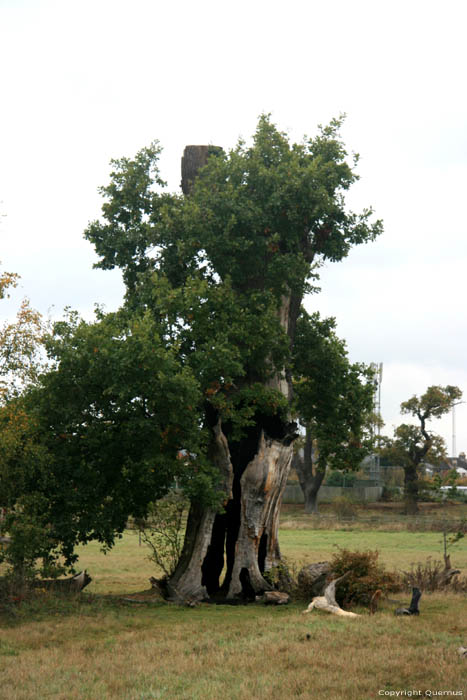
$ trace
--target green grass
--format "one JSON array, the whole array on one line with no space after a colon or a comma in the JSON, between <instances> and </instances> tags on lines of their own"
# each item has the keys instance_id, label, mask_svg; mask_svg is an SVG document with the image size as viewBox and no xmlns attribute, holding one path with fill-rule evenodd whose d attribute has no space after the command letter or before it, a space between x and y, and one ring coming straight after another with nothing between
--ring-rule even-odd
<instances>
[{"instance_id":1,"label":"green grass","mask_svg":"<svg viewBox=\"0 0 467 700\"><path fill-rule=\"evenodd\" d=\"M325 530L281 529L279 538L282 553L295 568L310 562L327 560L336 553L338 547L354 550L379 550L379 562L384 564L388 570L410 570L412 564L419 562L425 563L429 556L434 560L442 560L442 536L440 532L423 532L354 530L349 527L344 530ZM91 573L93 580L87 590L96 593L109 593L134 592L149 587L148 580L150 576L160 574L148 559L148 550L144 545L139 546L137 533L128 530L110 553L103 555L98 544L94 543L78 548L80 557L79 566L86 569ZM467 537L452 548L452 563L467 573Z\"/></svg>"},{"instance_id":2,"label":"green grass","mask_svg":"<svg viewBox=\"0 0 467 700\"><path fill-rule=\"evenodd\" d=\"M349 530L282 530L280 534L281 551L294 562L327 560L336 553L338 547L354 550L379 550L379 560L389 569L410 569L411 563L423 562L429 557L435 559L442 560L443 545L441 533L431 532L406 532L402 531L392 532ZM452 549L452 560L460 569L467 569L467 537Z\"/></svg>"}]
</instances>

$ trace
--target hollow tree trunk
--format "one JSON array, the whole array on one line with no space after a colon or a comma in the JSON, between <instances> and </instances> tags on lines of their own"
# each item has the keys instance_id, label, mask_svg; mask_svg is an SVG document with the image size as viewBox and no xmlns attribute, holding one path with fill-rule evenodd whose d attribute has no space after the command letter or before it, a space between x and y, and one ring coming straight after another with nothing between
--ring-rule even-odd
<instances>
[{"instance_id":1,"label":"hollow tree trunk","mask_svg":"<svg viewBox=\"0 0 467 700\"><path fill-rule=\"evenodd\" d=\"M173 599L178 600L193 599L198 600L208 597L208 590L213 587L209 581L219 577L224 565L224 557L216 543L213 531L215 522L219 520L219 515L211 508L204 508L196 503L191 503L187 524L184 545L181 557L176 569L168 583L169 596ZM212 436L209 456L213 463L218 469L221 475L220 489L228 495L225 505L232 499L233 469L227 440L218 421L212 428Z\"/></svg>"},{"instance_id":2,"label":"hollow tree trunk","mask_svg":"<svg viewBox=\"0 0 467 700\"><path fill-rule=\"evenodd\" d=\"M229 432L212 409L211 427L212 435L209 457L222 476L220 490L228 494L222 513L193 503L189 514L183 551L175 572L168 582L169 597L178 601L224 598L252 598L272 588L262 575L278 563L281 559L278 536L280 506L290 467L293 452L292 443L296 436L294 424L275 417L256 415L255 423L240 441L229 441ZM190 146L185 149L182 165L183 192L189 197L197 169L205 164L209 154L205 147ZM278 314L281 327L289 334L294 326L300 305L293 295L284 295ZM285 373L277 372L266 384L275 389L291 400L291 380Z\"/></svg>"},{"instance_id":3,"label":"hollow tree trunk","mask_svg":"<svg viewBox=\"0 0 467 700\"><path fill-rule=\"evenodd\" d=\"M293 434L272 437L257 425L243 441L232 444L232 454L219 421L215 427L215 446L211 451L219 456L220 445L223 459L217 461L217 467L222 466L224 479L221 490L226 491L226 485L231 484L231 496L225 504L225 510L221 513L192 504L187 525L187 531L182 556L175 572L168 584L169 594L172 599L182 601L215 598L250 598L272 588L262 575L279 563L281 558L278 537L280 505L285 487L292 457Z\"/></svg>"}]
</instances>

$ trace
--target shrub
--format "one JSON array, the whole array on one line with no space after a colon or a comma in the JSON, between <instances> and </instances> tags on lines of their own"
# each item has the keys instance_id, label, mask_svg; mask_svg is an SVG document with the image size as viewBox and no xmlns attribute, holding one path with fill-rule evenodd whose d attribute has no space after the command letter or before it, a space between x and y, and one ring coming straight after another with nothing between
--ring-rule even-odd
<instances>
[{"instance_id":1,"label":"shrub","mask_svg":"<svg viewBox=\"0 0 467 700\"><path fill-rule=\"evenodd\" d=\"M354 503L351 499L346 496L340 496L333 501L331 506L333 511L339 520L353 519L357 517L357 511L356 507Z\"/></svg>"},{"instance_id":2,"label":"shrub","mask_svg":"<svg viewBox=\"0 0 467 700\"><path fill-rule=\"evenodd\" d=\"M428 558L424 564L420 563L412 564L411 570L402 572L402 580L404 587L409 588L416 586L425 591L435 592L433 591L467 592L467 577L461 577L455 576L447 585L443 576L445 568L441 561Z\"/></svg>"},{"instance_id":3,"label":"shrub","mask_svg":"<svg viewBox=\"0 0 467 700\"><path fill-rule=\"evenodd\" d=\"M330 486L342 487L343 486L348 487L352 487L355 482L357 477L355 473L349 472L344 472L337 470L333 470L327 475L325 485Z\"/></svg>"},{"instance_id":4,"label":"shrub","mask_svg":"<svg viewBox=\"0 0 467 700\"><path fill-rule=\"evenodd\" d=\"M176 567L182 551L185 528L185 513L188 507L188 502L186 498L181 492L172 490L165 497L151 504L147 518L143 520L137 520L136 525L140 532L142 541L150 548L149 559L153 561L164 573L168 578L172 575Z\"/></svg>"},{"instance_id":5,"label":"shrub","mask_svg":"<svg viewBox=\"0 0 467 700\"><path fill-rule=\"evenodd\" d=\"M0 527L0 535L7 535L10 541L0 547L0 564L4 564L5 577L8 583L7 588L22 595L31 587L38 576L44 577L49 576L54 578L64 573L67 568L62 564L57 540L53 535L47 520L47 503L45 497L39 494L28 494L19 500L15 507L5 511Z\"/></svg>"},{"instance_id":6,"label":"shrub","mask_svg":"<svg viewBox=\"0 0 467 700\"><path fill-rule=\"evenodd\" d=\"M384 502L398 502L402 500L401 488L397 486L383 485L383 491L380 499Z\"/></svg>"},{"instance_id":7,"label":"shrub","mask_svg":"<svg viewBox=\"0 0 467 700\"><path fill-rule=\"evenodd\" d=\"M331 561L331 572L330 577L335 578L342 576L347 572L351 572L338 587L336 598L340 605L345 606L356 604L368 605L374 592L379 589L385 594L401 590L402 584L400 577L395 573L387 572L382 564L378 563L379 551L351 551L339 548L338 552L334 555Z\"/></svg>"},{"instance_id":8,"label":"shrub","mask_svg":"<svg viewBox=\"0 0 467 700\"><path fill-rule=\"evenodd\" d=\"M264 579L276 590L289 593L295 592L296 586L296 567L283 557L281 561L270 569L263 572Z\"/></svg>"}]
</instances>

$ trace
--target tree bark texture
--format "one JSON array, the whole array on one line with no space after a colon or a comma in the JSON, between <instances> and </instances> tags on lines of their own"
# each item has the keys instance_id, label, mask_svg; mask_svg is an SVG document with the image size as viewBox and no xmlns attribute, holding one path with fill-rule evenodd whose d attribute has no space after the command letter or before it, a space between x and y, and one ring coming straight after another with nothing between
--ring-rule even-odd
<instances>
[{"instance_id":1,"label":"tree bark texture","mask_svg":"<svg viewBox=\"0 0 467 700\"><path fill-rule=\"evenodd\" d=\"M168 583L169 598L182 602L207 599L236 598L252 599L272 587L263 577L263 573L278 564L281 558L278 537L280 505L285 487L292 457L292 440L289 435L281 439L270 437L262 428L257 439L250 435L250 442L236 443L231 455L219 421L216 426L218 444L222 442L224 453L224 487L231 483L231 494L220 513L192 504L188 520L186 536L182 555L176 570ZM253 453L250 460L246 455L249 448Z\"/></svg>"}]
</instances>

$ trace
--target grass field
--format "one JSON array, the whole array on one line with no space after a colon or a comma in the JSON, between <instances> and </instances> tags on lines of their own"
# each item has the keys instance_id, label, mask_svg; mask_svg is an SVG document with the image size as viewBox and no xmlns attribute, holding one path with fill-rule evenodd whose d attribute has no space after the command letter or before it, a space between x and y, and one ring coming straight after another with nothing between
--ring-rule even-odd
<instances>
[{"instance_id":1,"label":"grass field","mask_svg":"<svg viewBox=\"0 0 467 700\"><path fill-rule=\"evenodd\" d=\"M35 601L21 604L15 616L0 620L0 698L8 700L74 699L143 700L152 698L221 699L265 699L310 698L364 700L368 698L391 697L390 692L408 691L449 691L467 694L467 660L457 656L456 648L467 643L467 597L460 594L423 594L420 617L394 617L394 605L387 603L372 617L362 608L360 619L339 619L318 611L306 616L301 614L305 604L296 602L286 607L200 605L194 609L163 603L134 604L122 601L123 594L147 588L147 578L155 572L136 534L128 531L112 552L104 556L94 543L80 550L80 566L88 568L95 580L79 597L63 598L43 592ZM375 531L350 528L331 530L294 527L294 513L286 507L280 541L284 555L294 564L328 559L338 545L353 549L378 549L387 568L409 568L411 563L442 556L440 532ZM453 551L453 563L467 573L467 546L461 541ZM409 596L402 594L394 596L407 604Z\"/></svg>"}]
</instances>

